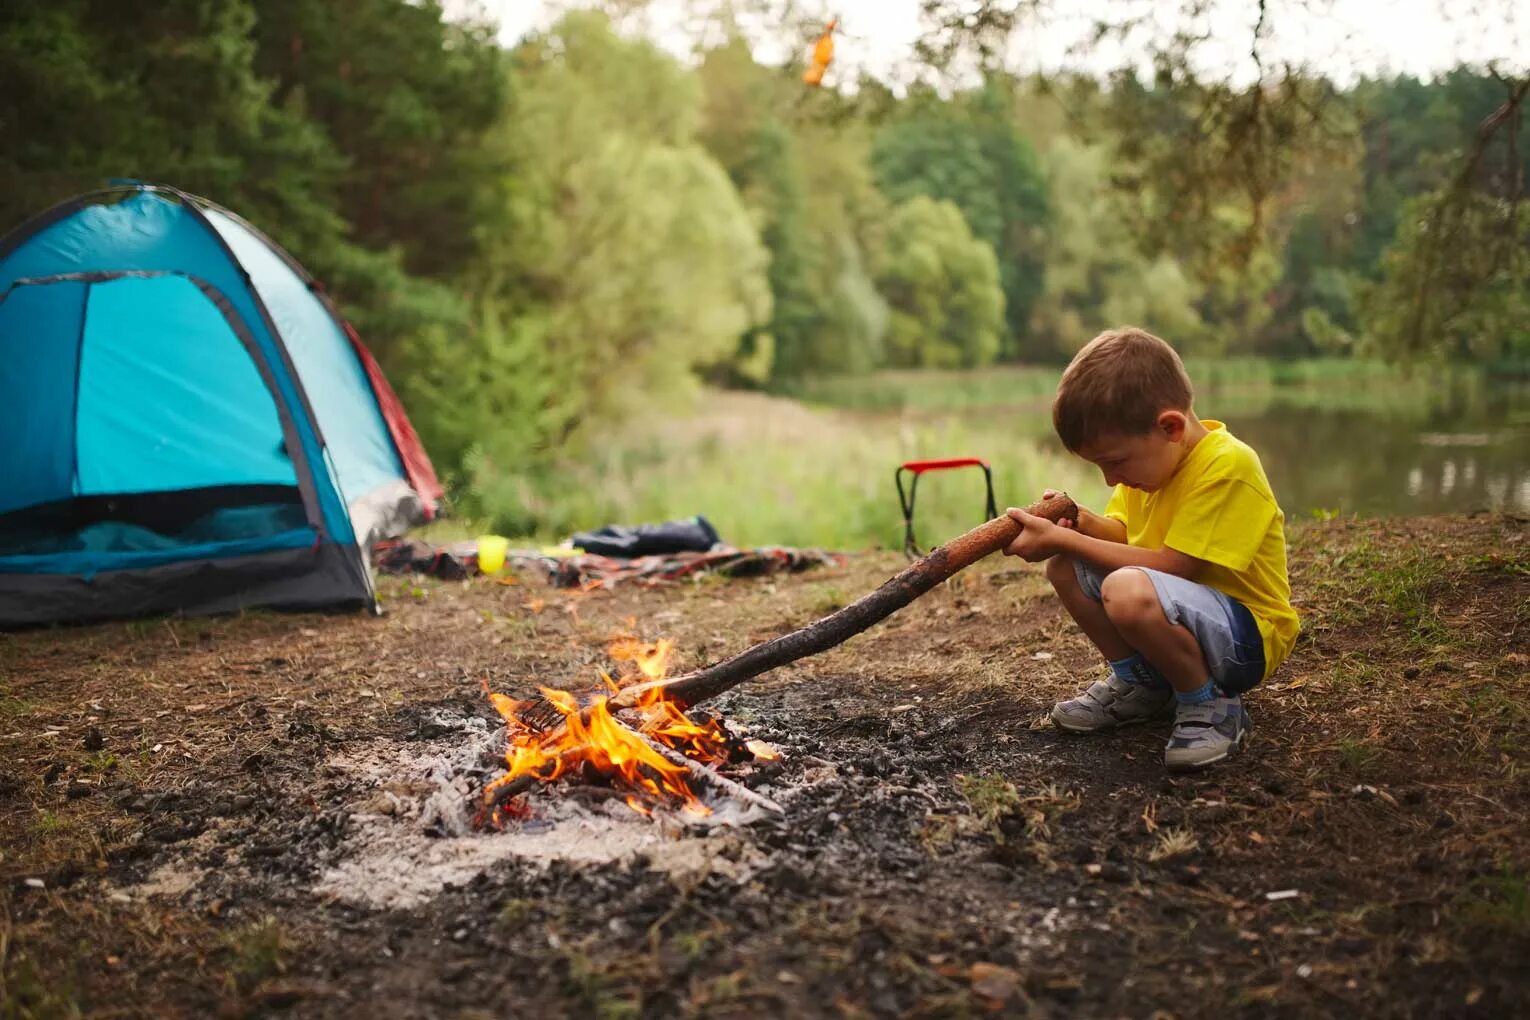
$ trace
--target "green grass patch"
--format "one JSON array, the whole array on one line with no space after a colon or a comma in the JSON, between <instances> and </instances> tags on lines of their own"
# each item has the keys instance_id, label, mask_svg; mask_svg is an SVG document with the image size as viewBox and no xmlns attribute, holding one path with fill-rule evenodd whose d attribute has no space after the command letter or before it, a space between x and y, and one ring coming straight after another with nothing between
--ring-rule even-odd
<instances>
[{"instance_id":1,"label":"green grass patch","mask_svg":"<svg viewBox=\"0 0 1530 1020\"><path fill-rule=\"evenodd\" d=\"M588 1010L588 1014L601 1020L631 1020L642 1015L642 998L639 990L624 990L624 986L631 984L631 976L620 973L624 963L618 961L610 965L593 957L580 946L566 946L560 950L567 968L564 984L565 993L576 999Z\"/></svg>"},{"instance_id":2,"label":"green grass patch","mask_svg":"<svg viewBox=\"0 0 1530 1020\"><path fill-rule=\"evenodd\" d=\"M790 387L786 394L812 404L859 410L944 410L1003 407L1050 402L1055 393L1062 366L1002 366L979 371L955 370L894 370L862 376L827 376L805 380Z\"/></svg>"},{"instance_id":3,"label":"green grass patch","mask_svg":"<svg viewBox=\"0 0 1530 1020\"><path fill-rule=\"evenodd\" d=\"M109 751L98 751L86 755L81 763L82 771L97 775L116 770L122 762L118 755Z\"/></svg>"},{"instance_id":4,"label":"green grass patch","mask_svg":"<svg viewBox=\"0 0 1530 1020\"><path fill-rule=\"evenodd\" d=\"M0 1012L0 1020L69 1020L84 1016L79 995L75 989L76 977L73 973L66 978L58 974L46 975L33 962L28 953L22 952L0 940L0 949L10 949L10 953L0 954Z\"/></svg>"},{"instance_id":5,"label":"green grass patch","mask_svg":"<svg viewBox=\"0 0 1530 1020\"><path fill-rule=\"evenodd\" d=\"M267 916L226 936L226 944L231 954L230 975L240 987L250 988L263 980L286 972L289 961L296 948L289 934L281 923L273 917Z\"/></svg>"},{"instance_id":6,"label":"green grass patch","mask_svg":"<svg viewBox=\"0 0 1530 1020\"><path fill-rule=\"evenodd\" d=\"M1026 439L1012 416L869 419L755 394L721 392L709 394L696 416L639 422L581 462L539 477L483 474L471 502L495 527L513 534L516 519L546 522L530 541L558 540L577 530L615 521L634 523L706 515L726 541L745 546L774 544L852 549L901 546L903 527L893 476L898 464L913 459L975 455L992 463L998 505L1031 502L1047 487L1064 488L1082 502L1099 508L1108 494L1097 472L1084 462ZM927 547L963 533L984 520L984 484L978 470L929 474L921 483L916 514L918 540Z\"/></svg>"},{"instance_id":7,"label":"green grass patch","mask_svg":"<svg viewBox=\"0 0 1530 1020\"><path fill-rule=\"evenodd\" d=\"M1342 767L1350 773L1358 777L1364 777L1370 774L1379 762L1380 750L1366 741L1346 736L1338 741L1337 750Z\"/></svg>"},{"instance_id":8,"label":"green grass patch","mask_svg":"<svg viewBox=\"0 0 1530 1020\"><path fill-rule=\"evenodd\" d=\"M1394 626L1405 631L1408 647L1421 650L1454 643L1454 637L1440 618L1438 602L1448 582L1442 559L1409 550L1402 552L1382 548L1366 539L1350 549L1317 561L1322 564L1320 574L1309 581L1309 587L1318 587L1328 626L1347 627L1381 624Z\"/></svg>"},{"instance_id":9,"label":"green grass patch","mask_svg":"<svg viewBox=\"0 0 1530 1020\"><path fill-rule=\"evenodd\" d=\"M67 817L48 810L39 810L32 824L32 831L36 836L45 838L68 832L72 827L72 821Z\"/></svg>"},{"instance_id":10,"label":"green grass patch","mask_svg":"<svg viewBox=\"0 0 1530 1020\"><path fill-rule=\"evenodd\" d=\"M1495 551L1474 556L1467 561L1469 568L1475 572L1490 575L1500 575L1512 577L1530 576L1530 555L1518 552L1503 553Z\"/></svg>"},{"instance_id":11,"label":"green grass patch","mask_svg":"<svg viewBox=\"0 0 1530 1020\"><path fill-rule=\"evenodd\" d=\"M498 917L499 924L508 929L519 929L528 923L534 914L536 907L536 902L532 900L523 898L510 898L501 906Z\"/></svg>"},{"instance_id":12,"label":"green grass patch","mask_svg":"<svg viewBox=\"0 0 1530 1020\"><path fill-rule=\"evenodd\" d=\"M1361 688L1383 681L1383 669L1374 663L1367 654L1358 654L1354 652L1344 652L1335 659L1327 661L1320 674L1317 686L1333 691Z\"/></svg>"},{"instance_id":13,"label":"green grass patch","mask_svg":"<svg viewBox=\"0 0 1530 1020\"><path fill-rule=\"evenodd\" d=\"M1007 834L1022 835L1038 858L1046 858L1044 843L1051 835L1051 823L1064 814L1077 809L1081 803L1078 796L1054 784L1046 784L1024 792L1001 775L956 776L956 789L966 803L967 811L960 814L931 814L919 834L927 852L935 854L949 849L958 836L981 835L1002 846L1008 842Z\"/></svg>"},{"instance_id":14,"label":"green grass patch","mask_svg":"<svg viewBox=\"0 0 1530 1020\"><path fill-rule=\"evenodd\" d=\"M1454 900L1451 912L1454 921L1462 928L1484 934L1522 939L1530 938L1530 881L1525 873L1505 865L1499 873L1479 879Z\"/></svg>"},{"instance_id":15,"label":"green grass patch","mask_svg":"<svg viewBox=\"0 0 1530 1020\"><path fill-rule=\"evenodd\" d=\"M32 713L38 707L36 702L25 699L3 695L0 699L0 720L13 720L22 718Z\"/></svg>"},{"instance_id":16,"label":"green grass patch","mask_svg":"<svg viewBox=\"0 0 1530 1020\"><path fill-rule=\"evenodd\" d=\"M973 776L963 776L957 778L957 790L967 802L973 817L980 828L987 829L1019 808L1022 799L1015 785L999 775Z\"/></svg>"}]
</instances>

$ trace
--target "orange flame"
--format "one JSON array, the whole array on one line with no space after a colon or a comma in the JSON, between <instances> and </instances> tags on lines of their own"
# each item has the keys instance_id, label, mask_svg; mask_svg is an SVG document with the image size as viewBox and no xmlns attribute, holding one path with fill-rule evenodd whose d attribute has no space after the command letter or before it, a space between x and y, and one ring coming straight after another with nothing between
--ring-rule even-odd
<instances>
[{"instance_id":1,"label":"orange flame","mask_svg":"<svg viewBox=\"0 0 1530 1020\"><path fill-rule=\"evenodd\" d=\"M632 662L646 680L659 680L667 676L669 658L673 650L673 641L662 638L650 644L629 636L622 636L614 640L608 647L608 654L616 662Z\"/></svg>"},{"instance_id":2,"label":"orange flame","mask_svg":"<svg viewBox=\"0 0 1530 1020\"><path fill-rule=\"evenodd\" d=\"M712 813L697 796L688 770L657 752L650 744L611 713L608 696L597 697L584 712L574 694L554 688L540 688L541 694L563 715L564 725L551 736L528 729L518 715L528 704L488 690L486 681L483 688L506 723L509 745L506 755L507 771L484 790L488 801L496 790L526 775L549 783L582 764L634 791L624 799L632 809L646 815L651 812L643 799L677 801L688 811L704 815ZM693 721L674 703L667 700L661 687L644 692L634 709L640 721L635 729L654 741L695 760L717 764L727 759L727 736L713 720ZM664 638L651 643L627 635L613 640L607 652L614 661L633 667L618 682L602 671L601 680L612 693L628 685L666 678L674 643Z\"/></svg>"}]
</instances>

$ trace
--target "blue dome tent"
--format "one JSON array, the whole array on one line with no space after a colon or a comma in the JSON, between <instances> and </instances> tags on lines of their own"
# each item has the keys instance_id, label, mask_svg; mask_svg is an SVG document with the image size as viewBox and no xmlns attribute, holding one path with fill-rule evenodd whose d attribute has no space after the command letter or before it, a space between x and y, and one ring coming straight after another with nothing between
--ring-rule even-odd
<instances>
[{"instance_id":1,"label":"blue dome tent","mask_svg":"<svg viewBox=\"0 0 1530 1020\"><path fill-rule=\"evenodd\" d=\"M0 240L0 627L172 612L205 614L258 606L300 609L375 605L366 548L434 515L442 491L412 428L372 357L301 266L248 223L212 203L165 186L133 185L82 196L46 211Z\"/></svg>"}]
</instances>

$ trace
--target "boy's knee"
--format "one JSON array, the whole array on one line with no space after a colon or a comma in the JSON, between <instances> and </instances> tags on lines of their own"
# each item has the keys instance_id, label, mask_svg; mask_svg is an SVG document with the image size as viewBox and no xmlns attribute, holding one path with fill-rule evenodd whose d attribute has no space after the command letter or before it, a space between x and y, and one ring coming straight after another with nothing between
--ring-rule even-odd
<instances>
[{"instance_id":1,"label":"boy's knee","mask_svg":"<svg viewBox=\"0 0 1530 1020\"><path fill-rule=\"evenodd\" d=\"M1046 577L1055 589L1077 585L1077 577L1072 557L1064 555L1056 555L1046 560L1044 571Z\"/></svg>"},{"instance_id":2,"label":"boy's knee","mask_svg":"<svg viewBox=\"0 0 1530 1020\"><path fill-rule=\"evenodd\" d=\"M1163 616L1157 592L1150 578L1142 570L1131 567L1125 567L1114 571L1105 578L1101 586L1102 600L1107 616L1117 625L1128 625L1150 622Z\"/></svg>"}]
</instances>

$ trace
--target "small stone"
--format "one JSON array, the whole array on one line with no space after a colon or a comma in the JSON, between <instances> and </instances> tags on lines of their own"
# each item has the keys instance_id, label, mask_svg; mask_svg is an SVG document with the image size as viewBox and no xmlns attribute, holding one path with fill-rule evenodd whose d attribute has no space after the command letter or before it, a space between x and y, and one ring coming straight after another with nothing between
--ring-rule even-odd
<instances>
[{"instance_id":1,"label":"small stone","mask_svg":"<svg viewBox=\"0 0 1530 1020\"><path fill-rule=\"evenodd\" d=\"M96 752L104 749L104 739L99 729L92 725L87 731L83 741L83 746L85 750L92 752Z\"/></svg>"},{"instance_id":2,"label":"small stone","mask_svg":"<svg viewBox=\"0 0 1530 1020\"><path fill-rule=\"evenodd\" d=\"M453 932L452 937L453 941L461 942L467 938L469 933L467 928L460 928Z\"/></svg>"},{"instance_id":3,"label":"small stone","mask_svg":"<svg viewBox=\"0 0 1530 1020\"><path fill-rule=\"evenodd\" d=\"M1409 666L1403 670L1404 677L1411 680L1419 677L1422 671L1420 667L1416 666Z\"/></svg>"},{"instance_id":4,"label":"small stone","mask_svg":"<svg viewBox=\"0 0 1530 1020\"><path fill-rule=\"evenodd\" d=\"M980 875L993 881L1004 882L1014 878L1011 870L1001 863L990 861L984 861L974 865L972 869L975 874Z\"/></svg>"},{"instance_id":5,"label":"small stone","mask_svg":"<svg viewBox=\"0 0 1530 1020\"><path fill-rule=\"evenodd\" d=\"M41 890L46 888L46 884L43 879L33 877L24 879L24 884L30 888Z\"/></svg>"},{"instance_id":6,"label":"small stone","mask_svg":"<svg viewBox=\"0 0 1530 1020\"><path fill-rule=\"evenodd\" d=\"M1021 978L1020 974L1009 968L985 962L980 962L972 965L969 971L969 977L973 992L988 999L1004 1002L1014 996L1019 986Z\"/></svg>"}]
</instances>

